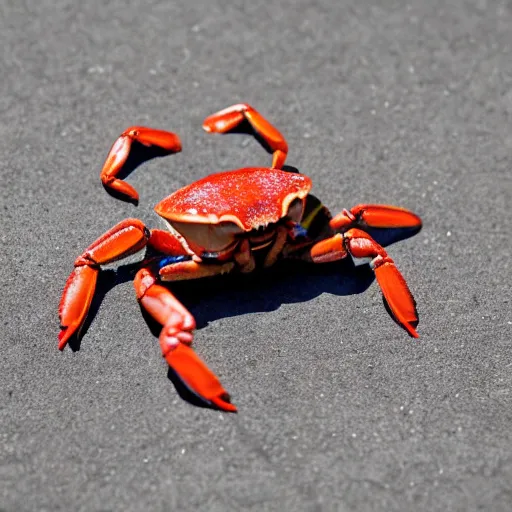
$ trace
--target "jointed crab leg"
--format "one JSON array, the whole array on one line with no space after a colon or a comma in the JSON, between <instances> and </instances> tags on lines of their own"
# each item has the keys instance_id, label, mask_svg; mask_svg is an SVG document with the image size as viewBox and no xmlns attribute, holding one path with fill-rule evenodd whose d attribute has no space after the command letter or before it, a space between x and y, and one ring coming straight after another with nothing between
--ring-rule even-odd
<instances>
[{"instance_id":1,"label":"jointed crab leg","mask_svg":"<svg viewBox=\"0 0 512 512\"><path fill-rule=\"evenodd\" d=\"M421 227L422 221L418 216L406 209L387 205L362 204L354 207L349 210L344 209L341 213L332 218L329 224L334 229L339 230L357 226L368 226L378 228L398 228Z\"/></svg>"},{"instance_id":2,"label":"jointed crab leg","mask_svg":"<svg viewBox=\"0 0 512 512\"><path fill-rule=\"evenodd\" d=\"M127 196L137 202L139 197L137 192L132 186L116 177L121 170L129 155L132 144L135 141L147 146L156 146L170 153L181 152L181 143L179 137L173 133L156 129L138 126L132 126L123 132L115 142L112 147L107 157L100 175L102 181L105 186Z\"/></svg>"},{"instance_id":3,"label":"jointed crab leg","mask_svg":"<svg viewBox=\"0 0 512 512\"><path fill-rule=\"evenodd\" d=\"M146 244L149 237L149 232L141 221L137 219L126 219L109 230L92 244L75 260L74 269L67 280L59 307L60 324L62 329L59 335L59 349L63 350L69 339L80 330L89 310L96 286L97 276L101 265L121 259L142 249Z\"/></svg>"},{"instance_id":4,"label":"jointed crab leg","mask_svg":"<svg viewBox=\"0 0 512 512\"><path fill-rule=\"evenodd\" d=\"M203 123L203 129L208 132L225 133L237 127L245 119L249 122L253 129L258 133L273 152L272 168L281 169L286 159L288 148L286 141L280 132L250 105L242 103L234 105L208 116Z\"/></svg>"},{"instance_id":5,"label":"jointed crab leg","mask_svg":"<svg viewBox=\"0 0 512 512\"><path fill-rule=\"evenodd\" d=\"M415 329L418 319L415 302L405 280L383 247L378 244L369 234L359 229L353 228L343 234L339 233L332 237L316 243L311 249L310 253L313 261L318 263L334 261L344 258L349 254L356 258L372 258L370 265L374 271L382 292L391 311L398 323L404 327L412 337L419 337Z\"/></svg>"},{"instance_id":6,"label":"jointed crab leg","mask_svg":"<svg viewBox=\"0 0 512 512\"><path fill-rule=\"evenodd\" d=\"M147 268L143 268L137 273L134 283L137 296L141 304L155 320L163 326L159 338L162 354L171 368L175 371L185 385L193 392L206 401L216 405L220 409L230 412L236 412L236 407L230 403L229 395L222 386L219 380L190 347L193 338L192 331L195 327L195 321L193 317L168 289L156 283L156 276ZM194 261L189 263L197 265Z\"/></svg>"}]
</instances>

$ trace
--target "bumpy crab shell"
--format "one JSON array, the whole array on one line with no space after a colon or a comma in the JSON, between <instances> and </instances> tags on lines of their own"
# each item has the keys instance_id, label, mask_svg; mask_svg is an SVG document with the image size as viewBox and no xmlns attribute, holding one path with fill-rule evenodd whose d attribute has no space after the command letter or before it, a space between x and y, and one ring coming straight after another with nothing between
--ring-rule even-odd
<instances>
[{"instance_id":1,"label":"bumpy crab shell","mask_svg":"<svg viewBox=\"0 0 512 512\"><path fill-rule=\"evenodd\" d=\"M172 223L208 224L233 223L246 232L277 222L286 215L292 202L297 199L304 199L310 191L312 184L310 178L301 174L266 168L246 168L209 175L175 192L156 205L155 210L157 214Z\"/></svg>"}]
</instances>

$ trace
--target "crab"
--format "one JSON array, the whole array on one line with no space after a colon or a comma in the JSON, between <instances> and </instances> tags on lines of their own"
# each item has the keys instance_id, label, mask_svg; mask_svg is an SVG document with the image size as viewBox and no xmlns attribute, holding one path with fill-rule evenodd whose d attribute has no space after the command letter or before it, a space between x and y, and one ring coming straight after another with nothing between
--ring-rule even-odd
<instances>
[{"instance_id":1,"label":"crab","mask_svg":"<svg viewBox=\"0 0 512 512\"><path fill-rule=\"evenodd\" d=\"M148 229L141 220L131 218L121 221L91 244L76 260L63 292L59 309L61 328L58 347L62 351L71 338L79 336L92 302L101 266L124 258L146 248L146 254L134 278L136 296L142 308L162 326L159 341L163 357L182 383L208 406L229 412L237 410L217 377L191 348L196 323L194 317L162 282L205 278L227 273L247 273L274 265L278 260L299 259L314 263L332 262L351 256L356 263L370 263L390 313L411 337L417 337L418 316L415 301L404 278L384 248L367 232L369 228L421 228L421 219L411 211L390 205L361 204L333 216L310 192L313 183L306 175L283 168L289 150L282 134L249 104L236 104L206 118L202 127L208 132L227 133L248 122L251 129L273 155L271 167L251 167L211 174L171 194L156 205L155 210L169 229ZM169 154L181 151L181 142L177 135L171 132L136 126L124 131L112 146L101 172L101 180L107 189L134 202L138 201L137 191L119 177L135 142Z\"/></svg>"}]
</instances>

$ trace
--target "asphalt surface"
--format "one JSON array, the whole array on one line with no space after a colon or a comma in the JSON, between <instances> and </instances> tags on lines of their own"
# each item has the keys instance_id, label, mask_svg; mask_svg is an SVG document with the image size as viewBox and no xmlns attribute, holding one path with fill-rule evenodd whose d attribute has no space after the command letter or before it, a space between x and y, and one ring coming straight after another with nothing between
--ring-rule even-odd
<instances>
[{"instance_id":1,"label":"asphalt surface","mask_svg":"<svg viewBox=\"0 0 512 512\"><path fill-rule=\"evenodd\" d=\"M0 0L0 123L2 315L0 373L0 511L225 510L487 510L512 511L512 324L511 303L512 3L503 1L470 0L436 1L299 1L73 2L69 0L30 2ZM388 248L417 298L420 340L412 340L386 313L378 286L366 269L340 265L320 271L274 272L267 277L179 287L185 302L199 321L194 347L220 377L240 411L235 415L199 407L179 397L160 354L155 330L140 314L127 268L102 274L100 302L78 350L57 351L58 301L75 257L93 240L124 217L136 216L151 226L160 225L151 207L170 192L211 172L251 165L270 165L270 156L248 135L211 136L200 130L203 117L240 100L253 104L285 134L290 148L288 162L313 178L315 194L335 212L362 202L390 203L409 208L423 217L423 231ZM141 194L138 208L105 194L97 175L116 135L135 123L176 131L183 140L183 153L142 163L127 179Z\"/></svg>"}]
</instances>

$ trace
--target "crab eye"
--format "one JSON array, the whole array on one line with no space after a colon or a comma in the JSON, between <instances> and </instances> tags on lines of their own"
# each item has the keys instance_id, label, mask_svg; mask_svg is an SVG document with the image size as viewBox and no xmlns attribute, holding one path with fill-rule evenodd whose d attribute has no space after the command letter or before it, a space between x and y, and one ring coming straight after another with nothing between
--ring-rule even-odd
<instances>
[{"instance_id":1,"label":"crab eye","mask_svg":"<svg viewBox=\"0 0 512 512\"><path fill-rule=\"evenodd\" d=\"M288 217L293 221L297 223L302 219L303 211L304 207L302 199L296 198L297 199L293 200L288 209L287 216Z\"/></svg>"}]
</instances>

